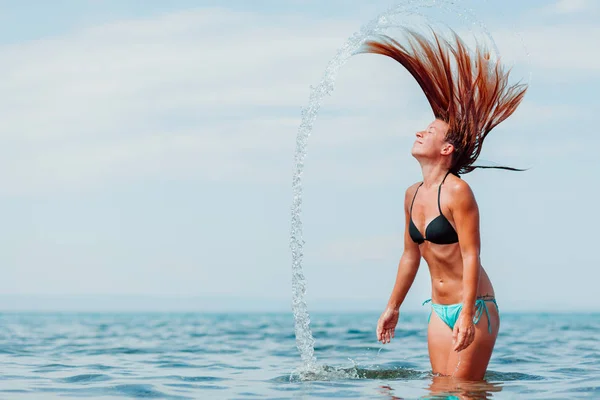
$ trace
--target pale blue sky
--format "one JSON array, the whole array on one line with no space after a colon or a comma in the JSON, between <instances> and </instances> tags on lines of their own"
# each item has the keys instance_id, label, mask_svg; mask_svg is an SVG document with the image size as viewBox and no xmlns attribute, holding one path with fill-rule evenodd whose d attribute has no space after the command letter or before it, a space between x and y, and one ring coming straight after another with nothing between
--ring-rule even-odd
<instances>
[{"instance_id":1,"label":"pale blue sky","mask_svg":"<svg viewBox=\"0 0 600 400\"><path fill-rule=\"evenodd\" d=\"M0 169L0 203L2 207L0 309L84 309L289 310L291 298L291 255L288 249L293 155L301 107L307 105L309 86L317 83L327 64L347 37L394 2L374 1L362 6L340 1L146 1L71 1L1 2L0 7ZM514 64L515 79L532 77L532 85L521 108L486 139L482 159L532 168L528 172L479 171L463 176L473 187L482 213L482 261L492 279L502 308L509 310L598 310L600 301L594 294L600 277L595 256L600 167L596 115L600 107L600 57L597 52L599 6L592 0L466 2L486 25L506 60ZM385 57L362 55L353 58L340 70L333 95L327 98L311 135L305 173L304 239L309 310L379 310L387 301L402 248L404 189L421 178L418 165L408 154L414 132L430 123L430 110L414 82L401 67ZM417 309L430 294L425 262L406 302L406 309ZM446 21L459 32L466 29L457 18ZM529 52L528 57L514 32L519 32Z\"/></svg>"}]
</instances>

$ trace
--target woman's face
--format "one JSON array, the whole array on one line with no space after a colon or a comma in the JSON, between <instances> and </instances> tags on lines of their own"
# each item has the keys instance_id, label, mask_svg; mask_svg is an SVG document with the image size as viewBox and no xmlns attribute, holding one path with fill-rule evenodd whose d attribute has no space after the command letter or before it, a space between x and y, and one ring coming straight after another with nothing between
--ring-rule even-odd
<instances>
[{"instance_id":1,"label":"woman's face","mask_svg":"<svg viewBox=\"0 0 600 400\"><path fill-rule=\"evenodd\" d=\"M441 120L436 119L424 130L416 133L416 139L411 150L411 154L417 159L422 158L434 159L445 155L449 155L452 151L451 145L446 140L446 136L448 129L448 124Z\"/></svg>"}]
</instances>

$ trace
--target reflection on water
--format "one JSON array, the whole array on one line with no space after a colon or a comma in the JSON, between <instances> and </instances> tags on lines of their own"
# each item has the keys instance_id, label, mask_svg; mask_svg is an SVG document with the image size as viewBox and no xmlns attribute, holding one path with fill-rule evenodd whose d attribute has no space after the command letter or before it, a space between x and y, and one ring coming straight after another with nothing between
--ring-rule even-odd
<instances>
[{"instance_id":1,"label":"reflection on water","mask_svg":"<svg viewBox=\"0 0 600 400\"><path fill-rule=\"evenodd\" d=\"M390 399L397 400L405 400L401 397L395 396L393 393L394 389L391 386L387 385L381 385L380 388L379 392L384 395L388 395L386 396Z\"/></svg>"},{"instance_id":2,"label":"reflection on water","mask_svg":"<svg viewBox=\"0 0 600 400\"><path fill-rule=\"evenodd\" d=\"M498 383L491 383L485 380L481 381L471 381L463 380L447 376L433 376L431 384L428 388L433 396L447 396L451 395L460 400L466 399L473 400L478 400L489 399L493 394L502 391L502 385Z\"/></svg>"},{"instance_id":3,"label":"reflection on water","mask_svg":"<svg viewBox=\"0 0 600 400\"><path fill-rule=\"evenodd\" d=\"M464 400L483 400L492 399L492 394L502 391L502 385L498 383L491 383L485 380L481 381L469 381L456 378L449 376L441 376L435 375L431 377L431 381L428 387L429 394L422 399L441 399ZM394 395L394 389L390 384L379 386L379 392L388 398L394 400L402 400L405 398Z\"/></svg>"}]
</instances>

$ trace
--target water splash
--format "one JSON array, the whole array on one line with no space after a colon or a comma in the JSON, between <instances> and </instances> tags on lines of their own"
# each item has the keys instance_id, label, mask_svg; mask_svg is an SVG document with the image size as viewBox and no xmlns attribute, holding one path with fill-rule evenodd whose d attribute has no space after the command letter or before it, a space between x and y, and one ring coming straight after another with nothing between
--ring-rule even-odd
<instances>
[{"instance_id":1,"label":"water splash","mask_svg":"<svg viewBox=\"0 0 600 400\"><path fill-rule=\"evenodd\" d=\"M312 371L293 372L290 376L286 376L275 378L276 381L303 382L346 380L380 380L384 379L389 380L417 380L430 376L429 372L424 372L402 367L398 368L377 368L372 366L367 368L362 367L355 363L354 367L342 368L324 365L320 368Z\"/></svg>"},{"instance_id":2,"label":"water splash","mask_svg":"<svg viewBox=\"0 0 600 400\"><path fill-rule=\"evenodd\" d=\"M302 266L304 245L301 216L302 206L302 177L309 138L324 98L333 92L338 71L360 48L362 44L372 36L383 33L394 28L403 28L406 24L401 18L416 17L427 19L421 10L431 8L452 13L480 27L492 45L494 54L499 57L498 49L491 35L483 23L477 20L472 10L467 8L457 9L462 0L405 0L403 3L390 7L363 26L348 38L328 64L318 84L310 87L309 103L301 112L301 121L297 135L292 184L293 198L291 209L291 223L290 246L292 257L292 308L294 317L296 342L303 364L295 373L308 378L321 378L328 373L332 375L332 370L327 371L318 367L314 351L314 340L310 327L310 318L305 298L306 290L306 281ZM337 371L346 378L348 371Z\"/></svg>"}]
</instances>

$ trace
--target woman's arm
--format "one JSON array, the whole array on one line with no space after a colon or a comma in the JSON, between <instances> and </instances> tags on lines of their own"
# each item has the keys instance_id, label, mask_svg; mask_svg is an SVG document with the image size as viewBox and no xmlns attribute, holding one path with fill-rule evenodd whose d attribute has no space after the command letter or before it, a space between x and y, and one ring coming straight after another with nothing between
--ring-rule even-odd
<instances>
[{"instance_id":1,"label":"woman's arm","mask_svg":"<svg viewBox=\"0 0 600 400\"><path fill-rule=\"evenodd\" d=\"M377 339L383 343L389 343L395 334L395 328L397 324L399 316L399 309L405 298L407 293L414 281L420 262L421 255L420 250L417 244L413 242L408 233L410 218L409 212L411 203L417 186L414 185L406 191L404 206L405 212L405 217L404 250L399 263L396 279L387 307L379 319L377 326Z\"/></svg>"},{"instance_id":2,"label":"woman's arm","mask_svg":"<svg viewBox=\"0 0 600 400\"><path fill-rule=\"evenodd\" d=\"M478 289L481 266L480 261L480 244L479 209L473 193L467 182L459 181L453 191L453 198L451 210L459 240L460 249L463 262L463 306L460 317L461 323L457 323L454 330L455 340L455 350L460 351L467 347L474 338L474 327L472 322L475 311L475 305Z\"/></svg>"},{"instance_id":3,"label":"woman's arm","mask_svg":"<svg viewBox=\"0 0 600 400\"><path fill-rule=\"evenodd\" d=\"M399 262L395 284L393 288L392 293L388 302L388 309L393 309L398 310L405 298L409 290L413 283L420 264L421 256L420 250L418 244L412 241L409 235L410 211L410 206L417 186L413 185L407 189L404 202L405 216L404 245L403 253Z\"/></svg>"}]
</instances>

